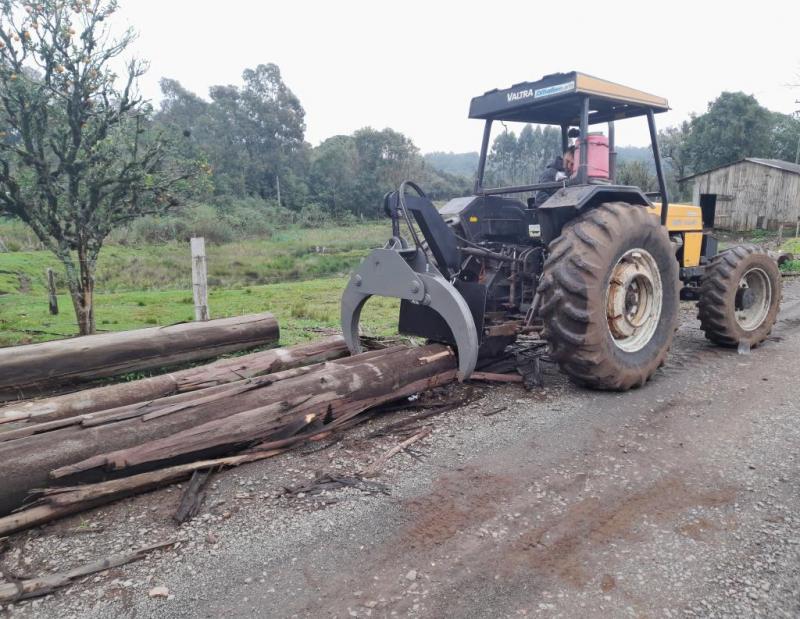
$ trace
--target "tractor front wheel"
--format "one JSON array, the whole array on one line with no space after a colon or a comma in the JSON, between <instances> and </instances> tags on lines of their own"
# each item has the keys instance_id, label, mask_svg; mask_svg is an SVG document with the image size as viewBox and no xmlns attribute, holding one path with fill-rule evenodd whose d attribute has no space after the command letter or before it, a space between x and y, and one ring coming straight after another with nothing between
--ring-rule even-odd
<instances>
[{"instance_id":1,"label":"tractor front wheel","mask_svg":"<svg viewBox=\"0 0 800 619\"><path fill-rule=\"evenodd\" d=\"M544 334L550 345L552 356L564 371L580 384L594 388L610 390L625 390L643 385L664 362L672 341L677 322L680 285L675 251L666 231L654 214L643 206L617 202L603 204L565 225L560 236L550 245L550 255L545 264L539 291L542 299L540 313L545 325Z\"/></svg>"},{"instance_id":2,"label":"tractor front wheel","mask_svg":"<svg viewBox=\"0 0 800 619\"><path fill-rule=\"evenodd\" d=\"M770 333L778 314L781 296L781 276L776 262L755 245L744 245L731 248L715 256L707 268L701 283L698 310L701 327L708 339L722 346L735 347L744 344L749 347L755 347L765 340Z\"/></svg>"}]
</instances>

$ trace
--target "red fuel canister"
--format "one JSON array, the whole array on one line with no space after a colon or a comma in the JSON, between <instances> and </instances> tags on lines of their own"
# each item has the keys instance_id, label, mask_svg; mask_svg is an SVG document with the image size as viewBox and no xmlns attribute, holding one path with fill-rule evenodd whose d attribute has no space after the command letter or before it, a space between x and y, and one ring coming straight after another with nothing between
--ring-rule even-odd
<instances>
[{"instance_id":1,"label":"red fuel canister","mask_svg":"<svg viewBox=\"0 0 800 619\"><path fill-rule=\"evenodd\" d=\"M591 133L587 135L588 153L588 178L609 179L609 146L607 137L600 133ZM580 150L583 146L584 139L581 138L576 141L574 177L576 176L579 168L580 160Z\"/></svg>"}]
</instances>

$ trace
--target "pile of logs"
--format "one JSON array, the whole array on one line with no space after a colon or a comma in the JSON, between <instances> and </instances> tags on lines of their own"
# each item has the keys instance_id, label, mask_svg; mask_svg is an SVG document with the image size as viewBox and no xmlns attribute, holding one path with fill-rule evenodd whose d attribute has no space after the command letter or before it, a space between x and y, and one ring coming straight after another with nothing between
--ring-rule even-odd
<instances>
[{"instance_id":1,"label":"pile of logs","mask_svg":"<svg viewBox=\"0 0 800 619\"><path fill-rule=\"evenodd\" d=\"M452 351L443 345L394 346L349 357L341 337L335 336L310 344L259 352L181 371L6 406L0 410L0 536L124 497L188 478L196 472L232 466L274 456L306 440L321 437L361 421L358 416L367 409L455 380L457 362ZM93 367L131 369L131 360L119 356L102 366L98 351L83 348ZM177 337L175 346L166 345L162 350L185 360L186 351L178 347L191 339ZM26 384L40 387L46 373L40 373ZM86 347L86 337L68 343ZM84 371L75 365L69 379ZM60 382L65 372L48 374ZM33 357L23 354L18 357L26 362Z\"/></svg>"}]
</instances>

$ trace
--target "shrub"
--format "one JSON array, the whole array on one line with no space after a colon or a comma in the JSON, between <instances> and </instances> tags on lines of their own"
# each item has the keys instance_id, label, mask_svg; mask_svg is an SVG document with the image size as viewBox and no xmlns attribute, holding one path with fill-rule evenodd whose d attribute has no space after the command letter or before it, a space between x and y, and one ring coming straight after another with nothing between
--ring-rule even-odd
<instances>
[{"instance_id":1,"label":"shrub","mask_svg":"<svg viewBox=\"0 0 800 619\"><path fill-rule=\"evenodd\" d=\"M340 213L336 214L335 221L337 225L346 226L353 226L363 222L363 217L359 217L354 213L350 211L345 211Z\"/></svg>"},{"instance_id":2,"label":"shrub","mask_svg":"<svg viewBox=\"0 0 800 619\"><path fill-rule=\"evenodd\" d=\"M266 209L240 208L226 218L235 229L238 237L243 238L251 237L266 238L271 238L273 231Z\"/></svg>"},{"instance_id":3,"label":"shrub","mask_svg":"<svg viewBox=\"0 0 800 619\"><path fill-rule=\"evenodd\" d=\"M311 204L304 207L299 211L297 218L297 223L304 228L318 228L323 226L329 222L329 214L322 209L318 204Z\"/></svg>"},{"instance_id":4,"label":"shrub","mask_svg":"<svg viewBox=\"0 0 800 619\"><path fill-rule=\"evenodd\" d=\"M793 273L800 272L800 260L791 260L784 262L780 267L781 272L788 272Z\"/></svg>"},{"instance_id":5,"label":"shrub","mask_svg":"<svg viewBox=\"0 0 800 619\"><path fill-rule=\"evenodd\" d=\"M188 230L191 236L204 237L207 242L212 243L219 244L232 241L236 236L234 228L224 219L220 217L213 207L204 205L194 208L191 219L188 224Z\"/></svg>"},{"instance_id":6,"label":"shrub","mask_svg":"<svg viewBox=\"0 0 800 619\"><path fill-rule=\"evenodd\" d=\"M112 235L112 239L124 245L151 244L158 244L176 240L185 240L189 236L187 223L185 219L174 216L159 217L155 216L148 216L133 222L126 228L119 231Z\"/></svg>"}]
</instances>

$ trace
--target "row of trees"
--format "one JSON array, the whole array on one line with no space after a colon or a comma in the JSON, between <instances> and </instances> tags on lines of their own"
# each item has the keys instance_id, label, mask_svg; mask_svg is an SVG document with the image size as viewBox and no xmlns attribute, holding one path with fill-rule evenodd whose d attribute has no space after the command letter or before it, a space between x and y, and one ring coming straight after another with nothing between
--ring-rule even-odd
<instances>
[{"instance_id":1,"label":"row of trees","mask_svg":"<svg viewBox=\"0 0 800 619\"><path fill-rule=\"evenodd\" d=\"M502 186L525 185L537 182L547 165L554 161L555 157L561 154L561 129L549 126L544 127L525 124L518 137L513 131L504 131L495 138L488 156L484 182L486 186Z\"/></svg>"},{"instance_id":2,"label":"row of trees","mask_svg":"<svg viewBox=\"0 0 800 619\"><path fill-rule=\"evenodd\" d=\"M709 104L705 113L692 116L678 125L659 131L660 152L665 163L665 172L670 196L686 199L687 186L678 181L687 176L749 157L772 158L791 162L796 161L800 152L800 119L789 115L771 111L760 105L754 96L739 92L724 92ZM634 157L620 165L618 178L621 182L638 185L651 190L657 188L651 154L647 148L646 157Z\"/></svg>"},{"instance_id":3,"label":"row of trees","mask_svg":"<svg viewBox=\"0 0 800 619\"><path fill-rule=\"evenodd\" d=\"M741 92L724 92L710 103L705 113L692 116L689 120L661 132L660 139L662 153L678 178L736 161L746 157L759 157L795 161L800 137L800 120L790 115L770 111L759 104L755 97Z\"/></svg>"},{"instance_id":4,"label":"row of trees","mask_svg":"<svg viewBox=\"0 0 800 619\"><path fill-rule=\"evenodd\" d=\"M428 166L411 140L392 129L363 128L350 135L339 135L328 139L315 148L304 141L304 111L298 99L285 84L276 65L268 64L244 71L241 86L212 86L209 102L187 90L176 80L162 79L161 86L163 97L161 108L153 118L153 128L165 131L182 144L182 156L188 160L208 162L213 188L211 196L257 197L293 210L316 207L334 216L346 213L370 217L379 214L383 194L406 178L418 178L434 196L458 194L467 190L468 182L457 176L441 172Z\"/></svg>"}]
</instances>

